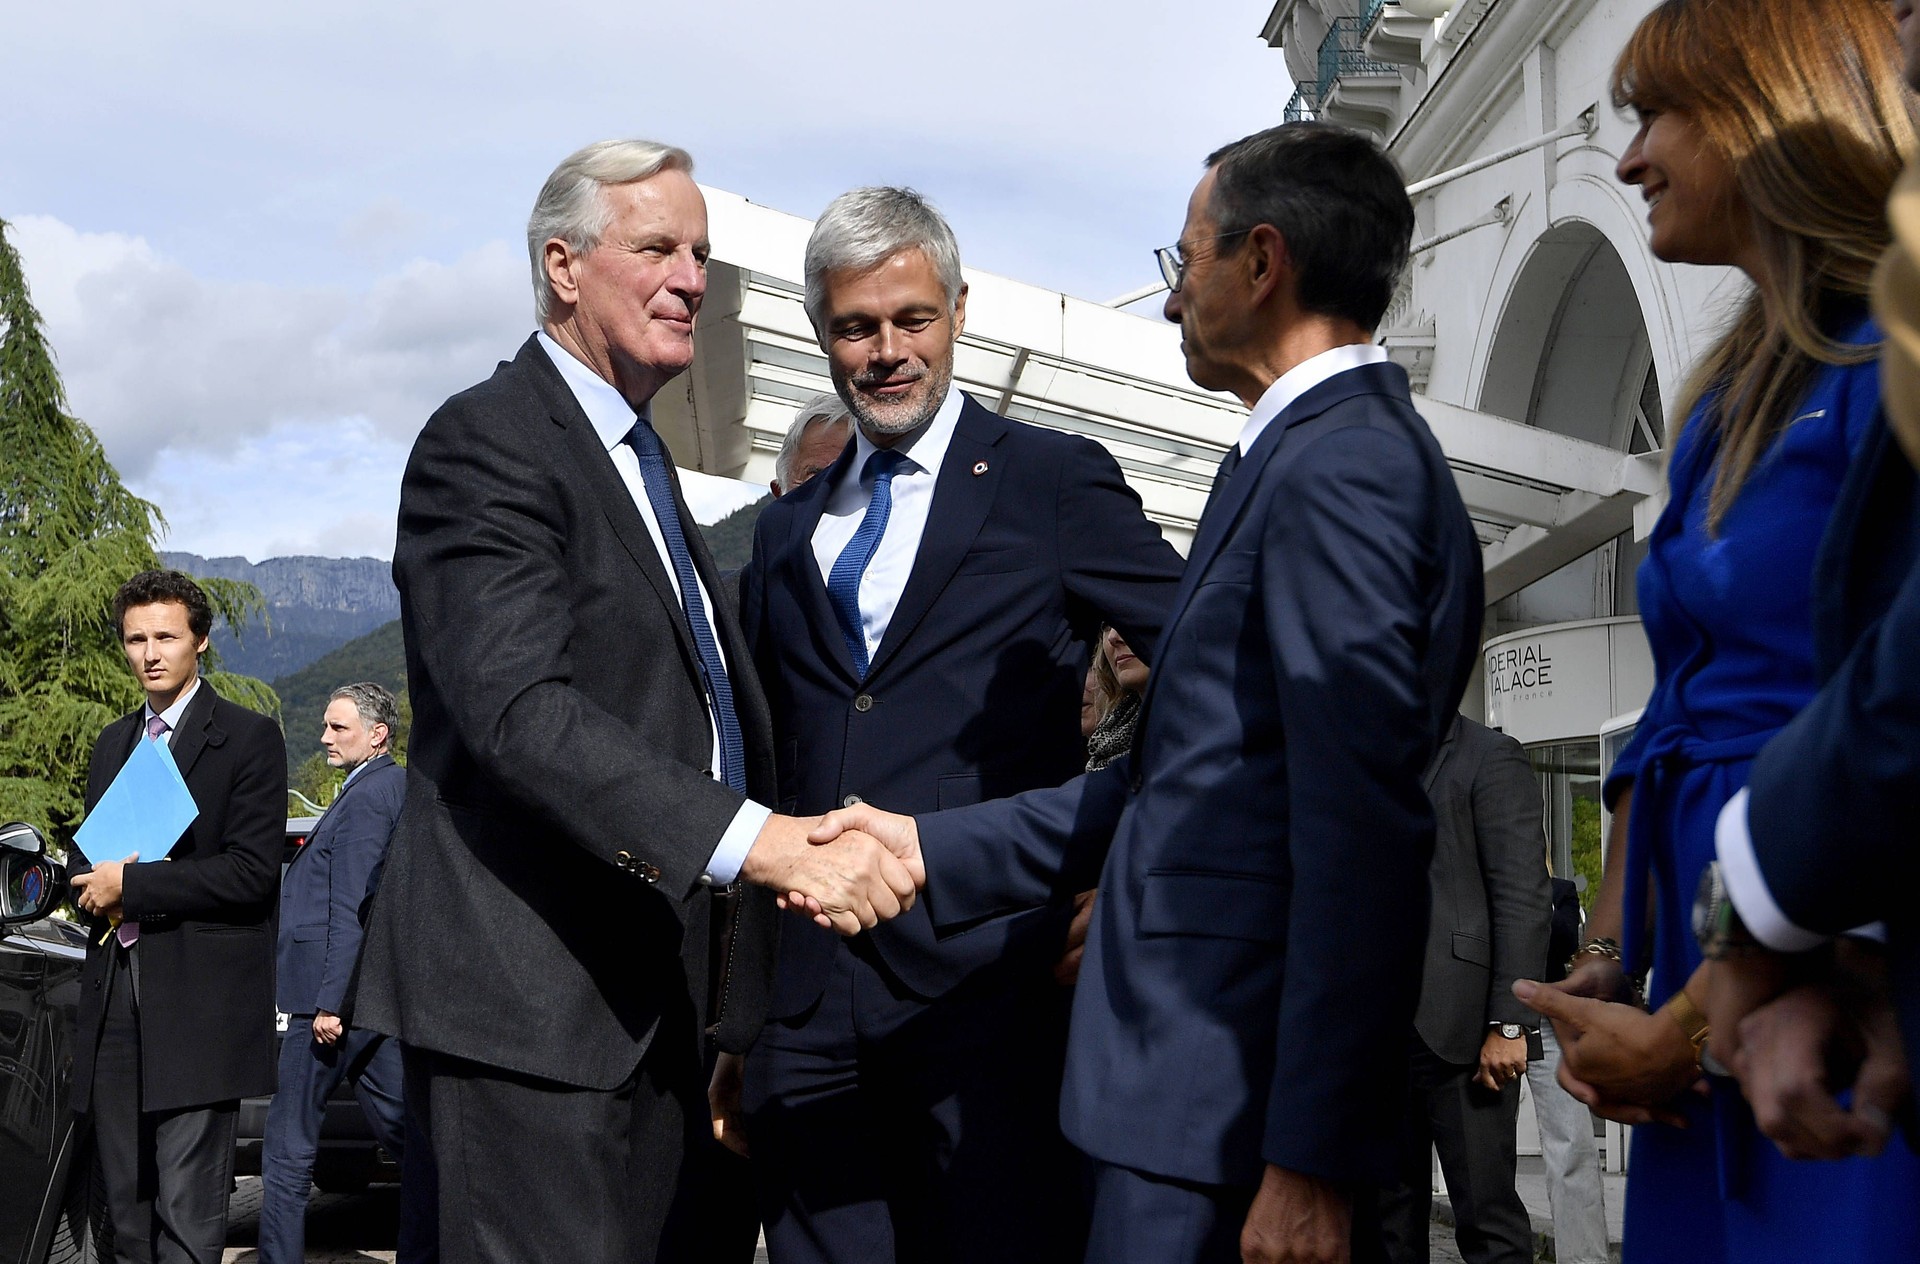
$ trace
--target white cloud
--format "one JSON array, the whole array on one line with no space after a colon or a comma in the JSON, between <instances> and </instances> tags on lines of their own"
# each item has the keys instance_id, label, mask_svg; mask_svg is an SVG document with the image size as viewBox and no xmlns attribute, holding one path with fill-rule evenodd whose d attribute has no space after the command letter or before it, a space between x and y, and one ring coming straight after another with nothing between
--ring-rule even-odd
<instances>
[{"instance_id":1,"label":"white cloud","mask_svg":"<svg viewBox=\"0 0 1920 1264\"><path fill-rule=\"evenodd\" d=\"M520 232L537 185L564 152L603 135L653 135L689 146L704 181L801 216L857 183L913 183L947 211L970 265L1099 300L1152 280L1151 248L1174 239L1202 156L1219 143L1276 121L1289 89L1281 59L1255 36L1272 0L1169 6L1162 0L976 0L948 7L848 0L829 14L785 0L710 0L672 5L583 0L552 30L513 0L252 7L202 0L161 5L20 6L0 43L0 115L34 122L0 131L0 210L20 247L77 413L93 425L124 474L170 514L173 546L203 553L388 552L400 465L411 437L440 400L480 378L526 334L530 317ZM357 507L318 524L283 487L302 461L359 484ZM686 480L699 516L718 516L758 489L707 488Z\"/></svg>"},{"instance_id":2,"label":"white cloud","mask_svg":"<svg viewBox=\"0 0 1920 1264\"><path fill-rule=\"evenodd\" d=\"M449 264L415 260L366 288L286 286L207 279L160 255L141 238L80 232L48 216L26 216L15 225L18 244L76 413L93 427L124 476L137 480L147 475L162 453L230 457L264 433L286 425L330 427L343 417L363 418L383 440L407 443L440 401L473 381L524 337L529 323L522 266L504 242L485 244Z\"/></svg>"},{"instance_id":3,"label":"white cloud","mask_svg":"<svg viewBox=\"0 0 1920 1264\"><path fill-rule=\"evenodd\" d=\"M76 414L91 424L131 487L160 506L168 519L167 547L211 556L391 556L400 478L412 439L434 408L509 356L530 325L522 258L502 243L490 244L449 265L415 260L362 290L211 281L161 257L141 238L115 233L84 233L48 216L28 216L11 226ZM688 471L682 482L697 520L713 522L764 492L754 485Z\"/></svg>"}]
</instances>

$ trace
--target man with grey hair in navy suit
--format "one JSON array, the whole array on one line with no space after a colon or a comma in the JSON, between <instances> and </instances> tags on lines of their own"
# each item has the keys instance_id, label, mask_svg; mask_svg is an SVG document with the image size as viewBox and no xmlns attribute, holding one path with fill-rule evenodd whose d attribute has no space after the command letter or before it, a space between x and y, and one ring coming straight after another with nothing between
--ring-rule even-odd
<instances>
[{"instance_id":1,"label":"man with grey hair in navy suit","mask_svg":"<svg viewBox=\"0 0 1920 1264\"><path fill-rule=\"evenodd\" d=\"M304 1259L304 1217L326 1105L341 1080L350 1078L374 1138L398 1163L407 1164L400 1052L397 1043L379 1034L350 1027L346 1018L362 940L361 912L370 895L406 797L406 775L389 750L399 724L398 703L389 689L363 681L333 690L325 710L320 740L330 766L346 771L346 779L283 873L277 948L276 1007L289 1018L280 1051L278 1083L263 1132L259 1251L263 1264L295 1264ZM400 1259L424 1259L417 1217L403 1217ZM409 1192L429 1190L415 1177L408 1181Z\"/></svg>"},{"instance_id":2,"label":"man with grey hair in navy suit","mask_svg":"<svg viewBox=\"0 0 1920 1264\"><path fill-rule=\"evenodd\" d=\"M855 433L825 472L764 509L743 583L742 621L769 695L782 804L808 814L863 800L915 812L1063 782L1085 766L1078 705L1088 660L1103 621L1120 626L1131 645L1154 647L1181 564L1104 448L1088 439L1009 420L968 397L954 382L955 351L966 321L966 288L952 231L934 208L912 190L866 187L834 199L817 222L806 252L806 308ZM1076 1159L1055 1122L1068 995L1051 976L1072 914L1071 902L978 921L963 935L941 938L921 915L842 941L798 920L783 925L770 1018L743 1070L723 1062L715 1081L742 1090L770 1257L778 1264L872 1261L1054 1261L1075 1258L1085 1235Z\"/></svg>"}]
</instances>

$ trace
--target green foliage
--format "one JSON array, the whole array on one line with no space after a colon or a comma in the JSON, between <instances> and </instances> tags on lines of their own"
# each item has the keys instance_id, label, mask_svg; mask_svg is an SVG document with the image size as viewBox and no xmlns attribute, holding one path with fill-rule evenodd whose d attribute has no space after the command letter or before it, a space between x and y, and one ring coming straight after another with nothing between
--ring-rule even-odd
<instances>
[{"instance_id":1,"label":"green foliage","mask_svg":"<svg viewBox=\"0 0 1920 1264\"><path fill-rule=\"evenodd\" d=\"M713 558L717 569L724 574L744 568L751 559L753 533L760 513L771 500L770 496L762 498L731 513L717 522L699 528Z\"/></svg>"},{"instance_id":2,"label":"green foliage","mask_svg":"<svg viewBox=\"0 0 1920 1264\"><path fill-rule=\"evenodd\" d=\"M91 429L67 412L67 400L19 259L0 220L0 819L33 823L62 849L81 815L86 770L94 742L106 724L137 706L143 696L121 653L111 611L112 594L128 576L160 565L153 545L161 518L157 507L127 491ZM238 628L265 604L251 585L203 580L216 614ZM207 678L222 695L274 714L278 700L263 682L220 672L210 657Z\"/></svg>"},{"instance_id":3,"label":"green foliage","mask_svg":"<svg viewBox=\"0 0 1920 1264\"><path fill-rule=\"evenodd\" d=\"M1600 888L1602 872L1601 805L1597 798L1582 795L1573 797L1571 805L1571 852L1575 872L1586 879L1581 895L1583 909L1590 913Z\"/></svg>"}]
</instances>

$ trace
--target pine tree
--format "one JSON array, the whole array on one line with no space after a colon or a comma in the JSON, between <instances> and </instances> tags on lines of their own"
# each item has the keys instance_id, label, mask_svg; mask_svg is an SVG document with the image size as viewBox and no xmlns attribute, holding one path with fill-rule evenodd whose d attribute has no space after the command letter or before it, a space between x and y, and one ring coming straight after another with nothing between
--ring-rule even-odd
<instances>
[{"instance_id":1,"label":"pine tree","mask_svg":"<svg viewBox=\"0 0 1920 1264\"><path fill-rule=\"evenodd\" d=\"M81 817L86 770L94 742L107 723L137 706L143 694L127 667L112 620L112 595L130 575L158 567L156 529L164 523L157 508L126 489L91 429L68 412L66 397L16 250L0 219L0 822L16 820L36 825L62 848ZM218 617L238 630L265 602L253 585L200 578ZM203 665L208 681L228 699L277 716L279 700L264 682L219 671L212 655Z\"/></svg>"}]
</instances>

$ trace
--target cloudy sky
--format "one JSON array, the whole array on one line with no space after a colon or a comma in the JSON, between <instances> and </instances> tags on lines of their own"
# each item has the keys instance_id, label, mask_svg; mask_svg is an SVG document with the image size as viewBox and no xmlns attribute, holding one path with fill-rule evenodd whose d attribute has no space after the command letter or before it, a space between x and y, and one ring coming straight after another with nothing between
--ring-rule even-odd
<instances>
[{"instance_id":1,"label":"cloudy sky","mask_svg":"<svg viewBox=\"0 0 1920 1264\"><path fill-rule=\"evenodd\" d=\"M96 429L123 475L167 515L166 548L260 558L298 553L390 556L399 477L412 437L440 399L485 376L531 329L523 228L534 191L559 158L590 139L639 134L687 146L704 182L809 218L839 191L864 183L912 183L952 219L969 265L1099 301L1152 280L1151 249L1174 239L1202 156L1216 145L1277 121L1290 90L1281 56L1257 37L1271 0L974 0L958 5L852 0L818 8L785 0L587 1L551 9L486 0L311 5L107 2L15 7L0 56L0 215L21 252L77 413ZM752 488L696 477L699 514L710 519L751 497Z\"/></svg>"}]
</instances>

